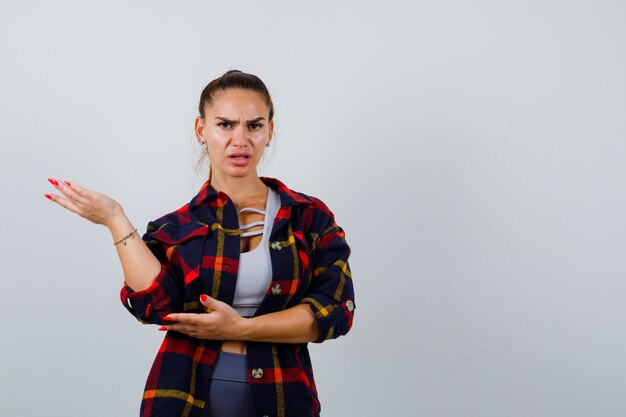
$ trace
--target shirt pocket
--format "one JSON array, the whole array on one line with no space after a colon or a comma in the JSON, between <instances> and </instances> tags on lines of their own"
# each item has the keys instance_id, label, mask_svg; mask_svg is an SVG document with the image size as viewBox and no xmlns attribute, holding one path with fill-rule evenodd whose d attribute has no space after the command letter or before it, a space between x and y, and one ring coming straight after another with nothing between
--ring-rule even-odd
<instances>
[{"instance_id":1,"label":"shirt pocket","mask_svg":"<svg viewBox=\"0 0 626 417\"><path fill-rule=\"evenodd\" d=\"M180 245L192 239L201 237L203 238L209 235L210 231L208 225L200 222L189 222L191 223L179 224L165 223L156 230L146 235L147 239L154 239L166 245L171 246Z\"/></svg>"},{"instance_id":2,"label":"shirt pocket","mask_svg":"<svg viewBox=\"0 0 626 417\"><path fill-rule=\"evenodd\" d=\"M171 268L179 278L183 287L186 287L197 280L199 276L203 253L203 241L211 234L208 225L198 222L191 222L183 224L174 224L166 223L146 236L150 240L147 245L152 248L158 245L160 250L153 251L162 264Z\"/></svg>"}]
</instances>

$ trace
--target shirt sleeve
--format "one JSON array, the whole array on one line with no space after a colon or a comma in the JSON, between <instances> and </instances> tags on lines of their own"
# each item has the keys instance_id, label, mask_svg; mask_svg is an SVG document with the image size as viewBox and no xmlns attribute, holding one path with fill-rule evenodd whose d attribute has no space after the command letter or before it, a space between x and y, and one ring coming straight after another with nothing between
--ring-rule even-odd
<instances>
[{"instance_id":1,"label":"shirt sleeve","mask_svg":"<svg viewBox=\"0 0 626 417\"><path fill-rule=\"evenodd\" d=\"M353 283L348 260L351 250L346 241L343 229L337 225L332 214L325 205L318 200L321 210L325 218L321 227L322 232L316 240L313 261L312 282L308 294L300 301L309 305L315 316L320 335L315 344L347 334L352 326L355 307Z\"/></svg>"},{"instance_id":2,"label":"shirt sleeve","mask_svg":"<svg viewBox=\"0 0 626 417\"><path fill-rule=\"evenodd\" d=\"M147 230L142 239L161 264L161 270L149 287L141 291L135 291L124 282L120 293L121 301L128 311L144 324L165 324L163 317L171 313L182 311L182 307L184 295L184 281L177 265L169 260L167 254L172 252L167 250L167 245L151 237L151 232L157 228L154 222L149 222Z\"/></svg>"}]
</instances>

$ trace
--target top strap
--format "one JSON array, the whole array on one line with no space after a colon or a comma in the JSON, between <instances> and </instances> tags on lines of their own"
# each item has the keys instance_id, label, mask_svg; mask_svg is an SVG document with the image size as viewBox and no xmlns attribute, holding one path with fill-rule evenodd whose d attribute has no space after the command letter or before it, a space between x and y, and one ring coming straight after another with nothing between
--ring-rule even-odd
<instances>
[{"instance_id":1,"label":"top strap","mask_svg":"<svg viewBox=\"0 0 626 417\"><path fill-rule=\"evenodd\" d=\"M257 221L245 224L240 226L240 229L243 230L248 229L255 226L261 226L265 224L264 220L260 220L262 221Z\"/></svg>"},{"instance_id":2,"label":"top strap","mask_svg":"<svg viewBox=\"0 0 626 417\"><path fill-rule=\"evenodd\" d=\"M240 214L245 211L247 211L256 212L256 213L265 215L266 214L265 210L261 210L253 207L245 207L247 208L243 208L237 212Z\"/></svg>"}]
</instances>

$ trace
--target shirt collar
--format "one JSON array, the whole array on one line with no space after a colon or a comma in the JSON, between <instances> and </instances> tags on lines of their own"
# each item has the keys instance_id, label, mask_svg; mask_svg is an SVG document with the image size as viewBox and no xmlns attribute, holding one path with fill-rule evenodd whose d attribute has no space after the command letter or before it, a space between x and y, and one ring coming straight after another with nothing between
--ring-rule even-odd
<instances>
[{"instance_id":1,"label":"shirt collar","mask_svg":"<svg viewBox=\"0 0 626 417\"><path fill-rule=\"evenodd\" d=\"M278 192L281 202L281 207L287 207L296 204L312 205L314 204L313 200L309 197L290 189L283 183L277 179L269 177L259 177L264 184ZM209 203L213 200L217 199L221 203L220 205L224 204L229 197L224 193L216 190L207 180L201 187L197 195L191 200L190 205L193 208L205 203Z\"/></svg>"}]
</instances>

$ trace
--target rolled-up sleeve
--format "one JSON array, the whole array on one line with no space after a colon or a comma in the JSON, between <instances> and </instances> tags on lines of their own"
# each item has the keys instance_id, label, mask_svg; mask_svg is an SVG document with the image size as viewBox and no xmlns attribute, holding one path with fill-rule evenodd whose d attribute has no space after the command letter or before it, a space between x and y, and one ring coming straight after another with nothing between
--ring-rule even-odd
<instances>
[{"instance_id":1,"label":"rolled-up sleeve","mask_svg":"<svg viewBox=\"0 0 626 417\"><path fill-rule=\"evenodd\" d=\"M161 270L148 288L140 291L135 291L124 282L120 293L121 301L128 311L144 324L164 324L163 317L171 313L181 311L184 297L184 282L179 272L177 266L166 257L163 243L150 238L150 230L155 228L149 223L147 233L142 237L145 243L161 264Z\"/></svg>"},{"instance_id":2,"label":"rolled-up sleeve","mask_svg":"<svg viewBox=\"0 0 626 417\"><path fill-rule=\"evenodd\" d=\"M333 215L323 205L329 216L329 220L318 240L314 253L314 262L310 289L301 302L309 305L315 316L320 335L316 343L346 335L352 326L355 307L354 291L352 277L348 261L351 250L346 241L344 230L335 223Z\"/></svg>"}]
</instances>

